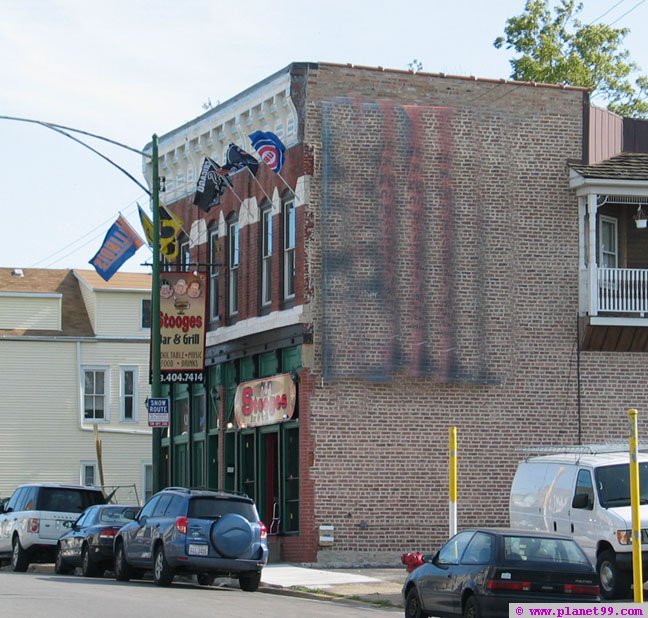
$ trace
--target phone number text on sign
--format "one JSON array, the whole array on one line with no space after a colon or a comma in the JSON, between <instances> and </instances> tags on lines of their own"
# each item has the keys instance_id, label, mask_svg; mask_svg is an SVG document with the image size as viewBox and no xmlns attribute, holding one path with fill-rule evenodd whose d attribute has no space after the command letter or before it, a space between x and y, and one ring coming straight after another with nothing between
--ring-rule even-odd
<instances>
[{"instance_id":1,"label":"phone number text on sign","mask_svg":"<svg viewBox=\"0 0 648 618\"><path fill-rule=\"evenodd\" d=\"M176 383L198 383L200 384L204 382L204 372L166 372L160 374L160 382L165 384Z\"/></svg>"}]
</instances>

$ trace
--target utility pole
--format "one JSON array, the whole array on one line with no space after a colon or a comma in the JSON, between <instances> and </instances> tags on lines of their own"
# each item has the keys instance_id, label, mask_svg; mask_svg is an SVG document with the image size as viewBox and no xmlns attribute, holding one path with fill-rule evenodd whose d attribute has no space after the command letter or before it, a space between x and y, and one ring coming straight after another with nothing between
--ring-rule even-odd
<instances>
[{"instance_id":1,"label":"utility pole","mask_svg":"<svg viewBox=\"0 0 648 618\"><path fill-rule=\"evenodd\" d=\"M160 298L159 294L160 286L160 233L159 200L160 184L158 164L158 137L155 133L152 137L152 156L151 160L152 172L152 221L153 227L151 309L151 397L156 398L161 397L160 346ZM154 427L152 435L153 492L159 491L162 487L162 478L161 444L163 429Z\"/></svg>"}]
</instances>

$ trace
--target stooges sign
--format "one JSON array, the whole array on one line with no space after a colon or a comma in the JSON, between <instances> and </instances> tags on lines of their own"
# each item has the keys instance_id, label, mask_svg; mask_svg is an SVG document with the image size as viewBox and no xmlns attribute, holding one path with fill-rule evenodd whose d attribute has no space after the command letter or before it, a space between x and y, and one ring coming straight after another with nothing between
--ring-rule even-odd
<instances>
[{"instance_id":1,"label":"stooges sign","mask_svg":"<svg viewBox=\"0 0 648 618\"><path fill-rule=\"evenodd\" d=\"M160 360L161 382L166 383L202 383L204 379L206 291L207 282L205 273L169 272L162 272L160 282Z\"/></svg>"},{"instance_id":2,"label":"stooges sign","mask_svg":"<svg viewBox=\"0 0 648 618\"><path fill-rule=\"evenodd\" d=\"M237 387L234 404L235 419L238 427L251 427L272 424L288 420L293 417L296 395L296 388L290 374L280 374L266 378L244 382Z\"/></svg>"}]
</instances>

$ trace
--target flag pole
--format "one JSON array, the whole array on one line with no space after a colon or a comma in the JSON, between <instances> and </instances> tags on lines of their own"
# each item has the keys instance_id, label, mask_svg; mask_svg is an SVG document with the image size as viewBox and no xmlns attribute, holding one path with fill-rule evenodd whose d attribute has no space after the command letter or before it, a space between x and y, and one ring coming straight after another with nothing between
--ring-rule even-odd
<instances>
[{"instance_id":1,"label":"flag pole","mask_svg":"<svg viewBox=\"0 0 648 618\"><path fill-rule=\"evenodd\" d=\"M152 173L152 221L153 225L151 311L151 397L156 398L161 397L160 366L160 298L159 294L160 284L160 228L159 205L160 182L158 164L158 137L155 133L152 137L152 155L151 159ZM152 431L152 450L153 492L159 491L162 487L162 478L161 445L163 429L154 427Z\"/></svg>"},{"instance_id":2,"label":"flag pole","mask_svg":"<svg viewBox=\"0 0 648 618\"><path fill-rule=\"evenodd\" d=\"M268 200L272 203L272 199L265 191L263 187L249 167L250 166L245 166L245 168L252 177Z\"/></svg>"}]
</instances>

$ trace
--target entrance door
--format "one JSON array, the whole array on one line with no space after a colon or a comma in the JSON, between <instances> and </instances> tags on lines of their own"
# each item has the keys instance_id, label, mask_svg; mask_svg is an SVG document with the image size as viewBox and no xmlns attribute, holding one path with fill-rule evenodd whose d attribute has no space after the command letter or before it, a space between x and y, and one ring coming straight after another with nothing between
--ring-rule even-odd
<instances>
[{"instance_id":1,"label":"entrance door","mask_svg":"<svg viewBox=\"0 0 648 618\"><path fill-rule=\"evenodd\" d=\"M280 502L279 493L279 457L278 430L261 434L260 473L260 494L259 501L260 517L267 527L270 534L278 533L279 506Z\"/></svg>"}]
</instances>

